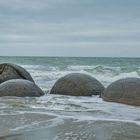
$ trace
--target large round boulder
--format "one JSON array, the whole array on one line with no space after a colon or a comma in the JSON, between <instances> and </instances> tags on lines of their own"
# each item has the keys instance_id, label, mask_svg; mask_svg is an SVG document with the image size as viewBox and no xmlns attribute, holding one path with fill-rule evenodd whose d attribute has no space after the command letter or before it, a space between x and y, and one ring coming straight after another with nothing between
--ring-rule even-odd
<instances>
[{"instance_id":1,"label":"large round boulder","mask_svg":"<svg viewBox=\"0 0 140 140\"><path fill-rule=\"evenodd\" d=\"M6 81L1 84L0 85L0 96L14 96L23 97L30 96L28 97L38 96L36 97L43 95L44 95L43 91L34 83L30 81L21 79L14 79Z\"/></svg>"},{"instance_id":2,"label":"large round boulder","mask_svg":"<svg viewBox=\"0 0 140 140\"><path fill-rule=\"evenodd\" d=\"M17 65L8 63L2 63L4 64L0 64L0 83L4 82L11 79L24 79L28 80L32 82L34 82L34 81L30 74L23 68Z\"/></svg>"},{"instance_id":3,"label":"large round boulder","mask_svg":"<svg viewBox=\"0 0 140 140\"><path fill-rule=\"evenodd\" d=\"M101 93L104 89L104 87L99 81L92 77L88 75L79 73L71 73L73 74L69 74L59 79L54 85L50 93L51 94L60 94L65 95L82 96L87 96L96 95L100 95Z\"/></svg>"},{"instance_id":4,"label":"large round boulder","mask_svg":"<svg viewBox=\"0 0 140 140\"><path fill-rule=\"evenodd\" d=\"M140 106L140 78L124 78L126 79L121 79L117 81L112 83L112 84L108 86L106 90L102 93L101 97L104 98L102 99L106 101L122 103L132 105L136 105Z\"/></svg>"}]
</instances>

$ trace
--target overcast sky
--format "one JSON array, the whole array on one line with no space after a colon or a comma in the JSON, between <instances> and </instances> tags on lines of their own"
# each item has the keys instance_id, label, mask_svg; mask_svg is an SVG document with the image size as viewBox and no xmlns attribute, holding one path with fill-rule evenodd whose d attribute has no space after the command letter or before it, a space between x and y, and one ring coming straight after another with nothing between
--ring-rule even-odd
<instances>
[{"instance_id":1,"label":"overcast sky","mask_svg":"<svg viewBox=\"0 0 140 140\"><path fill-rule=\"evenodd\" d=\"M140 0L0 0L0 55L29 56L72 56L113 57L140 57Z\"/></svg>"}]
</instances>

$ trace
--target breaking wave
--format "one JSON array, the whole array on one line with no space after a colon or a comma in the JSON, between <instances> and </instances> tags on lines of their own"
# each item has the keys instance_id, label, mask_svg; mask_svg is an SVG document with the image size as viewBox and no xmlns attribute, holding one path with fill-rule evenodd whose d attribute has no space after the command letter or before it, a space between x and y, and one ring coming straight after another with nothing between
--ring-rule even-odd
<instances>
[{"instance_id":1,"label":"breaking wave","mask_svg":"<svg viewBox=\"0 0 140 140\"><path fill-rule=\"evenodd\" d=\"M119 79L129 77L140 77L140 67L135 66L131 67L127 67L123 66L122 67L118 66L114 67L102 65L97 65L93 66L87 65L76 65L60 66L51 66L43 65L45 66L39 65L21 65L29 71L37 83L38 84L44 89L50 89L55 82L61 77L67 74L72 73L83 73L88 74L94 77L100 81L104 86L108 86L111 83Z\"/></svg>"}]
</instances>

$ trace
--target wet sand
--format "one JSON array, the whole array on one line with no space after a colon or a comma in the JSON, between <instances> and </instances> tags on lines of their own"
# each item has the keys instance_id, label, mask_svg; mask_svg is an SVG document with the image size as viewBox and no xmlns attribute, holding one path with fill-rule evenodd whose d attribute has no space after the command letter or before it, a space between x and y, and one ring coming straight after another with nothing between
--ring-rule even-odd
<instances>
[{"instance_id":1,"label":"wet sand","mask_svg":"<svg viewBox=\"0 0 140 140\"><path fill-rule=\"evenodd\" d=\"M8 97L4 97L0 98L0 140L140 140L140 107L131 106L115 103L108 102L104 102L101 98L95 96L91 97L76 97L56 95L51 95L47 95L39 98L28 98Z\"/></svg>"},{"instance_id":2,"label":"wet sand","mask_svg":"<svg viewBox=\"0 0 140 140\"><path fill-rule=\"evenodd\" d=\"M25 114L5 116L1 116L0 119L0 140L140 140L140 126L134 123L117 121L94 120L90 121L91 120L85 121L80 121L76 119L65 118L61 119L54 116L31 113L32 114L29 113ZM2 121L5 120L4 122Z\"/></svg>"}]
</instances>

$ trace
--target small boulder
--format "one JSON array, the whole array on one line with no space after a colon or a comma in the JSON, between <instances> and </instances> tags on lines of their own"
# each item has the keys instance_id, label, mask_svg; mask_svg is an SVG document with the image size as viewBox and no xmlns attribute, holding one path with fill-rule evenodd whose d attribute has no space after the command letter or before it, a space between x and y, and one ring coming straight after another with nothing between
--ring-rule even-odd
<instances>
[{"instance_id":1,"label":"small boulder","mask_svg":"<svg viewBox=\"0 0 140 140\"><path fill-rule=\"evenodd\" d=\"M122 103L132 105L140 106L140 78L124 78L126 79L121 79L117 81L112 83L112 84L108 86L106 90L102 93L101 97L104 98L102 99L106 101Z\"/></svg>"},{"instance_id":2,"label":"small boulder","mask_svg":"<svg viewBox=\"0 0 140 140\"><path fill-rule=\"evenodd\" d=\"M8 80L13 79L24 79L28 80L32 82L34 82L34 81L29 73L23 68L17 65L8 63L2 63L4 64L0 64L0 84Z\"/></svg>"},{"instance_id":3,"label":"small boulder","mask_svg":"<svg viewBox=\"0 0 140 140\"><path fill-rule=\"evenodd\" d=\"M0 85L0 96L14 96L23 97L30 96L28 97L38 96L36 97L44 95L43 91L34 83L27 80L19 79L14 79L6 81L1 84Z\"/></svg>"},{"instance_id":4,"label":"small boulder","mask_svg":"<svg viewBox=\"0 0 140 140\"><path fill-rule=\"evenodd\" d=\"M51 94L60 94L65 95L82 96L87 96L96 95L100 95L101 93L104 89L104 87L99 81L92 77L88 75L79 73L71 73L73 74L69 74L59 79L54 85L50 93Z\"/></svg>"}]
</instances>

